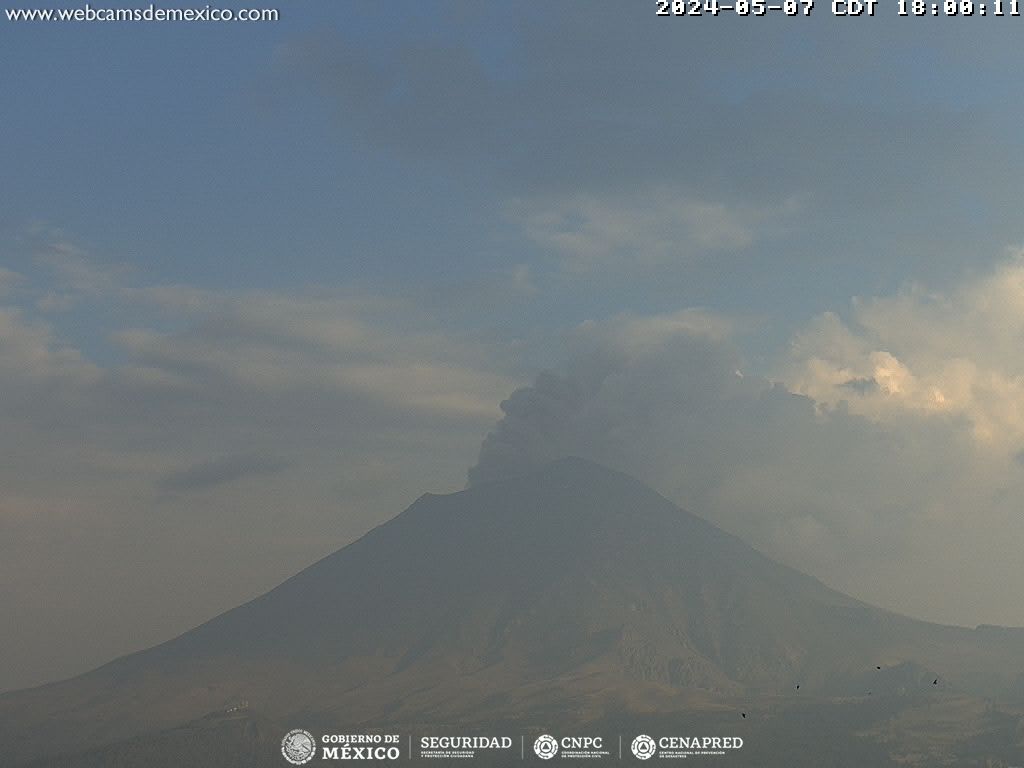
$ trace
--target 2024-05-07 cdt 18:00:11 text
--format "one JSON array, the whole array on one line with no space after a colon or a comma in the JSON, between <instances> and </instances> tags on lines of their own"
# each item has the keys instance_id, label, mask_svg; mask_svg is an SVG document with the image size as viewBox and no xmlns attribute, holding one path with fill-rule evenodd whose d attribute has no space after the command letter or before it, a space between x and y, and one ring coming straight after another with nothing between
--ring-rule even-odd
<instances>
[{"instance_id":1,"label":"2024-05-07 cdt 18:00:11 text","mask_svg":"<svg viewBox=\"0 0 1024 768\"><path fill-rule=\"evenodd\" d=\"M781 12L788 16L810 16L814 6L814 0L784 0L780 3L772 3L767 0L738 0L731 4L722 3L718 0L656 0L656 15L681 17L688 16L715 16L731 12L741 16L763 16L771 12ZM1020 16L1019 0L944 0L940 3L923 0L896 0L895 4L897 15L906 17L939 16L977 16L1010 17ZM833 16L846 17L875 16L880 0L831 0L831 12Z\"/></svg>"}]
</instances>

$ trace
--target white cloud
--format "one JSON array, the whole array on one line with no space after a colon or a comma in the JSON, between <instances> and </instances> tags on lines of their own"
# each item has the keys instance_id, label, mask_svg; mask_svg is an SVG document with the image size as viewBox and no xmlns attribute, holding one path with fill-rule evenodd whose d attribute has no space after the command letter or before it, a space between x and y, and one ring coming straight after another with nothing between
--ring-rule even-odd
<instances>
[{"instance_id":1,"label":"white cloud","mask_svg":"<svg viewBox=\"0 0 1024 768\"><path fill-rule=\"evenodd\" d=\"M1024 445L1024 256L1018 254L989 273L966 281L948 292L935 293L914 285L895 296L854 301L852 319L846 324L834 314L822 315L795 339L790 360L781 376L794 389L831 408L844 401L851 411L880 422L907 413L964 421L979 445L1003 455L1018 453Z\"/></svg>"},{"instance_id":2,"label":"white cloud","mask_svg":"<svg viewBox=\"0 0 1024 768\"><path fill-rule=\"evenodd\" d=\"M48 271L53 277L55 286L66 294L79 294L91 296L109 296L122 287L132 271L128 265L103 263L91 258L86 251L57 233L43 232L44 238L34 254L34 262Z\"/></svg>"},{"instance_id":3,"label":"white cloud","mask_svg":"<svg viewBox=\"0 0 1024 768\"><path fill-rule=\"evenodd\" d=\"M774 204L756 206L716 202L670 189L657 189L631 196L600 197L586 194L519 200L509 206L509 214L520 223L526 235L537 244L562 258L568 270L579 271L609 267L646 268L691 262L717 253L733 252L749 248L758 240L778 234L800 207L793 198Z\"/></svg>"},{"instance_id":4,"label":"white cloud","mask_svg":"<svg viewBox=\"0 0 1024 768\"><path fill-rule=\"evenodd\" d=\"M78 350L60 341L53 328L46 323L27 317L21 309L10 307L0 307L0 372L5 376L8 394L11 388L28 384L36 386L42 381L66 383L72 380L80 382L91 382L96 376L96 368L84 360Z\"/></svg>"}]
</instances>

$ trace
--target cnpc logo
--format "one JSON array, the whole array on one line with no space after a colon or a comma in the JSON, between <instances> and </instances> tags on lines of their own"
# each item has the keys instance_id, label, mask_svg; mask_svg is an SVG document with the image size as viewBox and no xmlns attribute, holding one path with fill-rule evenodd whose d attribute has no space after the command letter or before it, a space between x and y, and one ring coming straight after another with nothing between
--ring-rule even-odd
<instances>
[{"instance_id":1,"label":"cnpc logo","mask_svg":"<svg viewBox=\"0 0 1024 768\"><path fill-rule=\"evenodd\" d=\"M547 760L556 756L560 751L564 753L572 753L565 756L579 757L581 753L603 750L603 738L587 736L567 736L557 739L547 733L537 738L534 744L534 752L542 759Z\"/></svg>"}]
</instances>

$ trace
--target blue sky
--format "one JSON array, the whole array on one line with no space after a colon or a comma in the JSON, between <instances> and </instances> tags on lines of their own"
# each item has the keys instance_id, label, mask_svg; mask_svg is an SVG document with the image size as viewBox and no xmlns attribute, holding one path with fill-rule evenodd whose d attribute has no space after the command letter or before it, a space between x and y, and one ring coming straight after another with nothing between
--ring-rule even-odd
<instances>
[{"instance_id":1,"label":"blue sky","mask_svg":"<svg viewBox=\"0 0 1024 768\"><path fill-rule=\"evenodd\" d=\"M480 478L574 452L626 470L768 552L864 599L935 621L1024 624L1024 604L1000 588L1024 576L1007 543L1024 534L1013 513L1024 446L1024 300L1019 19L900 18L883 2L875 18L837 19L820 3L810 18L655 18L653 3L482 4L314 2L283 2L278 24L0 24L0 452L1 609L21 618L0 628L0 689L61 677L181 631L254 595L396 513L423 492L460 489L471 466Z\"/></svg>"},{"instance_id":2,"label":"blue sky","mask_svg":"<svg viewBox=\"0 0 1024 768\"><path fill-rule=\"evenodd\" d=\"M558 270L557 254L527 238L509 210L510 202L573 191L601 196L656 186L695 190L722 204L794 198L803 203L770 239L727 257L730 266L764 282L764 290L739 295L737 283L714 257L670 279L671 297L647 285L631 296L593 289L574 301L577 318L595 310L677 301L787 307L787 315L820 309L810 298L827 290L832 302L897 284L924 266L946 280L958 274L967 248L985 260L1018 235L1012 198L1020 116L1013 19L833 19L825 12L810 19L659 19L639 8L616 5L512 12L450 4L410 4L394 9L315 3L283 7L280 23L249 25L7 25L4 29L4 173L9 194L0 221L10 242L32 222L60 228L104 259L135 264L154 280L252 288L363 283L395 287L497 273L512 260L543 274ZM559 312L550 297L540 295L541 318ZM810 273L824 261L827 279Z\"/></svg>"}]
</instances>

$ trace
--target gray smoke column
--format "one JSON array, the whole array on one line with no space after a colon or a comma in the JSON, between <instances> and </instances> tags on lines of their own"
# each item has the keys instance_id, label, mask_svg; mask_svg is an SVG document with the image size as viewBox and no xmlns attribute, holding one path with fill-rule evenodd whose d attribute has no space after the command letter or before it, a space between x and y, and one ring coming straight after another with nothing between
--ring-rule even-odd
<instances>
[{"instance_id":1,"label":"gray smoke column","mask_svg":"<svg viewBox=\"0 0 1024 768\"><path fill-rule=\"evenodd\" d=\"M669 315L642 318L622 317L603 323L587 323L571 334L569 362L562 372L543 371L531 386L520 388L501 404L504 415L484 440L477 465L469 470L469 484L520 474L552 460L574 454L658 482L666 469L678 473L687 465L693 477L698 466L705 485L716 461L706 462L709 447L720 453L723 440L734 445L748 430L749 411L766 397L773 401L772 409L793 398L763 379L745 376L740 371L740 357L728 339L732 327L728 321L699 310L687 310ZM813 411L804 397L790 406Z\"/></svg>"}]
</instances>

